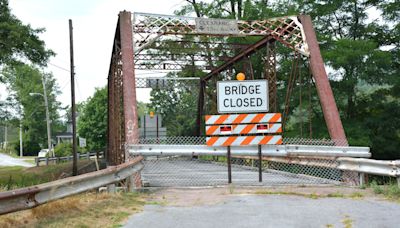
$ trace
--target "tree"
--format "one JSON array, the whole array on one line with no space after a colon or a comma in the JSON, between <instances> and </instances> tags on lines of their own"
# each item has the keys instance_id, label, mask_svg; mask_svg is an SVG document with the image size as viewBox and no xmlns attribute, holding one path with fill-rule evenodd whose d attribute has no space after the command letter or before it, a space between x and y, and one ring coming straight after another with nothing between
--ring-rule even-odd
<instances>
[{"instance_id":1,"label":"tree","mask_svg":"<svg viewBox=\"0 0 400 228\"><path fill-rule=\"evenodd\" d=\"M45 65L50 56L54 55L54 52L45 48L45 43L39 39L38 34L44 32L44 29L34 29L29 25L24 24L16 17L12 14L8 5L8 0L0 0L0 51L0 66L7 65L11 65L17 62L27 60L34 64Z\"/></svg>"},{"instance_id":2,"label":"tree","mask_svg":"<svg viewBox=\"0 0 400 228\"><path fill-rule=\"evenodd\" d=\"M27 153L35 153L40 148L39 145L47 145L47 131L44 98L38 94L43 94L43 87L42 80L45 80L49 107L50 120L52 121L52 133L58 128L59 120L59 116L58 111L60 104L56 99L56 97L59 93L56 81L51 74L42 72L36 67L20 63L13 66L9 66L3 69L2 74L2 78L6 85L9 93L8 101L9 107L12 107L9 117L15 120L14 123L17 128L21 119L24 133L25 148Z\"/></svg>"},{"instance_id":3,"label":"tree","mask_svg":"<svg viewBox=\"0 0 400 228\"><path fill-rule=\"evenodd\" d=\"M89 150L102 150L106 147L107 121L107 87L97 88L94 94L86 100L82 106L82 111L79 115L79 118L77 126L79 136L83 137L87 139L87 145Z\"/></svg>"},{"instance_id":4,"label":"tree","mask_svg":"<svg viewBox=\"0 0 400 228\"><path fill-rule=\"evenodd\" d=\"M88 98L85 102L78 104L79 117L77 121L77 125L78 131L79 136L87 139L88 150L102 150L105 148L107 140L107 125L108 99L107 86L102 88L97 88L93 96ZM139 116L145 114L147 111L147 107L145 103L138 102L138 112ZM67 113L67 117L71 115Z\"/></svg>"}]
</instances>

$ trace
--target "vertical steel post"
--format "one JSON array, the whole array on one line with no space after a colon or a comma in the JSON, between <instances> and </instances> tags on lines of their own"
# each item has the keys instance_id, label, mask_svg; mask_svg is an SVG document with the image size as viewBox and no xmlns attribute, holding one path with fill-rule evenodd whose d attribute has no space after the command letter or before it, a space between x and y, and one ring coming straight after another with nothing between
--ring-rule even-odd
<instances>
[{"instance_id":1,"label":"vertical steel post","mask_svg":"<svg viewBox=\"0 0 400 228\"><path fill-rule=\"evenodd\" d=\"M156 116L156 137L158 141L159 135L159 124L158 113Z\"/></svg>"},{"instance_id":2,"label":"vertical steel post","mask_svg":"<svg viewBox=\"0 0 400 228\"><path fill-rule=\"evenodd\" d=\"M276 75L276 57L275 42L274 40L267 42L266 49L266 55L264 63L264 67L265 79L267 79L268 83L269 108L270 112L277 112L277 95L276 80L277 82Z\"/></svg>"},{"instance_id":3,"label":"vertical steel post","mask_svg":"<svg viewBox=\"0 0 400 228\"><path fill-rule=\"evenodd\" d=\"M311 17L308 15L300 15L299 17L303 27L306 39L310 53L310 64L312 73L314 78L321 104L324 116L331 139L335 141L336 143L340 142L347 145L347 140L339 114L334 98L333 94L325 69L319 46L316 35L314 29L312 25Z\"/></svg>"},{"instance_id":4,"label":"vertical steel post","mask_svg":"<svg viewBox=\"0 0 400 228\"><path fill-rule=\"evenodd\" d=\"M259 170L259 182L262 182L262 151L261 149L262 145L258 145L258 156L259 162L258 166Z\"/></svg>"},{"instance_id":5,"label":"vertical steel post","mask_svg":"<svg viewBox=\"0 0 400 228\"><path fill-rule=\"evenodd\" d=\"M123 79L123 107L125 134L125 143L128 144L134 143L138 140L139 136L138 127L138 115L137 111L136 90L134 64L133 35L132 28L131 12L124 11L119 14L120 35L121 45L122 75Z\"/></svg>"},{"instance_id":6,"label":"vertical steel post","mask_svg":"<svg viewBox=\"0 0 400 228\"><path fill-rule=\"evenodd\" d=\"M205 86L205 81L201 79L200 80L199 90L198 105L197 113L196 128L197 128L196 131L197 135L200 136L202 135L202 118L204 106Z\"/></svg>"},{"instance_id":7,"label":"vertical steel post","mask_svg":"<svg viewBox=\"0 0 400 228\"><path fill-rule=\"evenodd\" d=\"M227 158L228 174L228 182L229 184L232 183L232 179L231 166L231 147L229 146L227 146Z\"/></svg>"}]
</instances>

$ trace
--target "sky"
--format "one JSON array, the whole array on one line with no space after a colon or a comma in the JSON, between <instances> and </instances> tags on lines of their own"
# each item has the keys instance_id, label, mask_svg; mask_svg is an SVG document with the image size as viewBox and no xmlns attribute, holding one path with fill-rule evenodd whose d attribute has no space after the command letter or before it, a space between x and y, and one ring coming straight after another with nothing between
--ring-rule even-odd
<instances>
[{"instance_id":1,"label":"sky","mask_svg":"<svg viewBox=\"0 0 400 228\"><path fill-rule=\"evenodd\" d=\"M47 68L45 71L52 72L57 81L62 93L57 99L64 105L70 105L71 101L70 96L70 78L69 31L68 19L72 19L73 23L74 47L74 57L76 81L76 101L80 102L85 100L94 93L96 87L104 87L107 83L107 78L111 56L113 41L119 12L125 10L132 12L141 12L163 14L171 14L185 4L185 0L74 0L8 0L12 13L24 23L29 24L34 28L46 28L45 32L40 34L40 38L45 41L47 48L52 49L57 55L51 58ZM139 101L149 102L149 89L142 89L138 93L137 97ZM5 99L4 95L0 99Z\"/></svg>"},{"instance_id":2,"label":"sky","mask_svg":"<svg viewBox=\"0 0 400 228\"><path fill-rule=\"evenodd\" d=\"M133 12L141 12L161 14L171 14L185 4L186 0L73 0L9 0L9 4L13 14L26 24L30 24L34 28L46 28L45 32L40 34L40 38L45 41L47 47L53 50L57 55L51 58L47 68L45 71L52 72L57 80L62 93L58 98L64 106L71 104L70 95L70 65L68 20L72 18L74 30L74 56L76 79L76 101L80 102L85 100L94 93L95 88L102 87L107 84L107 78L111 56L112 46L119 12L125 10ZM137 94L137 100L145 102L149 102L150 96L150 89L138 89ZM6 94L0 94L0 100L5 99ZM143 76L140 72L136 71L136 76ZM0 85L0 90L4 91L4 85ZM376 14L373 11L371 15Z\"/></svg>"}]
</instances>

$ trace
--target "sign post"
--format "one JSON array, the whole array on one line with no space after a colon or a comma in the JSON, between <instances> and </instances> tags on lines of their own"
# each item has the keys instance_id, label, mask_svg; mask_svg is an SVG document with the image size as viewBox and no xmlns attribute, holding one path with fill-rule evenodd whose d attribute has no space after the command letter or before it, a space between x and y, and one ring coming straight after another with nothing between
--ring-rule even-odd
<instances>
[{"instance_id":1,"label":"sign post","mask_svg":"<svg viewBox=\"0 0 400 228\"><path fill-rule=\"evenodd\" d=\"M207 146L227 146L228 183L232 183L231 166L231 146L241 146L258 145L258 161L259 182L262 182L262 145L273 144L282 144L282 134L281 113L267 113L269 108L268 91L268 82L265 80L254 80L244 81L244 73L239 73L237 78L242 80L234 81L221 81L217 82L217 106L219 115L205 115L206 135L207 135L206 142Z\"/></svg>"}]
</instances>

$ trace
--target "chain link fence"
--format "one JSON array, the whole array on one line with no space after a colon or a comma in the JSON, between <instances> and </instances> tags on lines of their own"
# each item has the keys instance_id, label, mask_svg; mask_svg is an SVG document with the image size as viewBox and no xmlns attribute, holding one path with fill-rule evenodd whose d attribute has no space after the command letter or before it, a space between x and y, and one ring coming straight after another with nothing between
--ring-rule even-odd
<instances>
[{"instance_id":1,"label":"chain link fence","mask_svg":"<svg viewBox=\"0 0 400 228\"><path fill-rule=\"evenodd\" d=\"M233 185L255 186L300 185L339 185L346 181L345 173L335 168L336 162L334 159L314 159L313 163L309 165L288 163L284 161L280 162L275 161L264 158L262 162L262 182L259 182L259 160L252 158L242 158L234 157L231 159L232 181ZM145 167L142 173L142 179L147 187L178 187L201 186L222 186L228 184L228 173L227 158L224 156L201 156L197 157L181 156L167 156L159 157L145 157Z\"/></svg>"},{"instance_id":2,"label":"chain link fence","mask_svg":"<svg viewBox=\"0 0 400 228\"><path fill-rule=\"evenodd\" d=\"M304 186L309 185L326 185L355 184L358 179L358 174L353 172L345 172L337 169L338 163L334 157L269 157L263 156L261 164L262 178L262 182L259 182L259 166L260 162L256 156L233 156L231 159L232 181L233 185L252 186L265 186L288 185ZM226 156L214 156L210 155L190 156L177 155L173 156L145 156L144 161L145 166L142 172L142 180L146 187L189 187L212 186L222 186L228 184L228 168ZM205 145L205 137L191 137L180 136L178 137L171 137L147 139L139 139L137 144L150 144L173 145ZM307 145L336 146L334 141L326 139L319 140L313 139L288 138L284 140L284 145Z\"/></svg>"}]
</instances>

